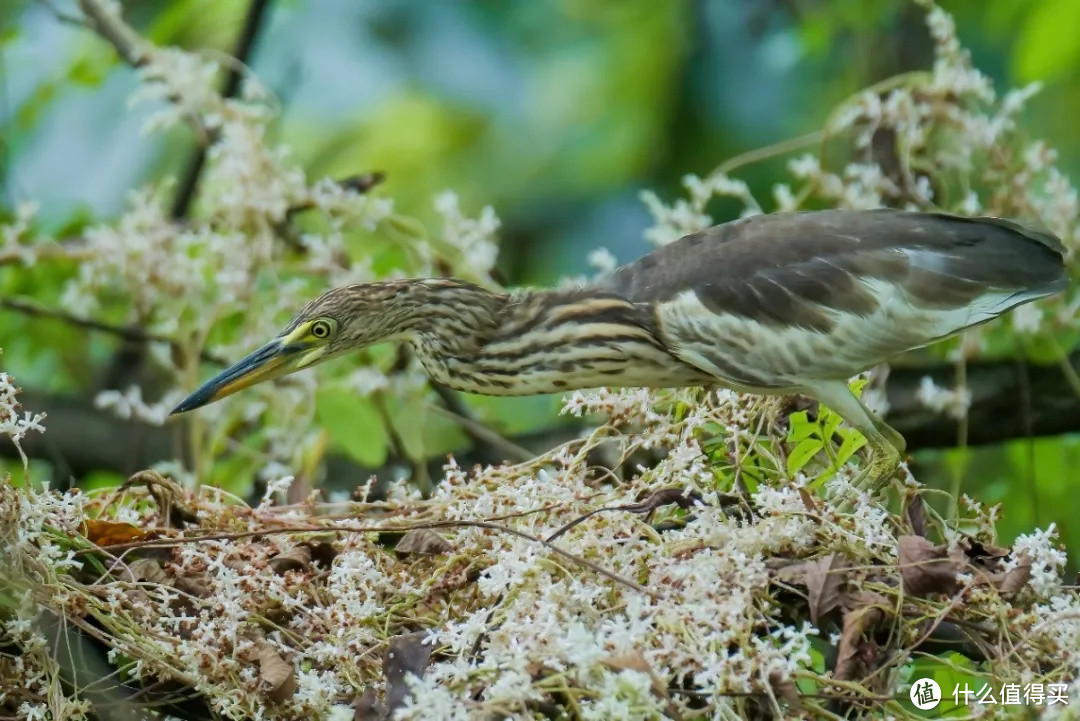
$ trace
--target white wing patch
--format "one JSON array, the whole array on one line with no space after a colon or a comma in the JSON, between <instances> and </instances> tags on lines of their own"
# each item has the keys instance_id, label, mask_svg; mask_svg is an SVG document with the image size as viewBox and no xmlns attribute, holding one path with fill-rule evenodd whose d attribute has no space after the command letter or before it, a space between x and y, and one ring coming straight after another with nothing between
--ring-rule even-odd
<instances>
[{"instance_id":1,"label":"white wing patch","mask_svg":"<svg viewBox=\"0 0 1080 721\"><path fill-rule=\"evenodd\" d=\"M987 292L961 308L932 309L914 305L901 286L873 278L859 281L878 302L878 307L866 316L826 309L834 323L828 331L770 325L738 315L709 310L691 289L660 305L658 315L663 333L676 356L735 387L748 390L794 388L815 380L848 378L894 356L958 332L967 327L990 320L1018 304L1045 295L1037 291ZM933 253L917 253L921 268L934 262Z\"/></svg>"}]
</instances>

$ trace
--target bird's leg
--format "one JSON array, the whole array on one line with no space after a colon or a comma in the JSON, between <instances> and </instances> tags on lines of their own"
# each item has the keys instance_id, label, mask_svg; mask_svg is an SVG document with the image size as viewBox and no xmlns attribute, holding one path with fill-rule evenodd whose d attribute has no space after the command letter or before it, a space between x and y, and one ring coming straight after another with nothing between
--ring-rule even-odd
<instances>
[{"instance_id":1,"label":"bird's leg","mask_svg":"<svg viewBox=\"0 0 1080 721\"><path fill-rule=\"evenodd\" d=\"M854 428L864 434L871 451L871 457L865 469L854 479L855 486L873 493L880 491L896 473L903 459L902 454L906 444L902 436L868 409L843 381L827 381L807 388L808 393L837 413Z\"/></svg>"}]
</instances>

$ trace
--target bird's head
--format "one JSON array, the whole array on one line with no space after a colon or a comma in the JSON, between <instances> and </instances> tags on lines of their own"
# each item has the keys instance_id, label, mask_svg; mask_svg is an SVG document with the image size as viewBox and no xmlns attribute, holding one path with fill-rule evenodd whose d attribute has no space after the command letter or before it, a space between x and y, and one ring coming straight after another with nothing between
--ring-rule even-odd
<instances>
[{"instance_id":1,"label":"bird's head","mask_svg":"<svg viewBox=\"0 0 1080 721\"><path fill-rule=\"evenodd\" d=\"M173 410L174 414L196 409L258 383L283 376L378 342L406 337L414 328L415 304L410 298L409 285L419 281L388 281L342 287L331 290L304 306L278 336L221 372L191 394Z\"/></svg>"}]
</instances>

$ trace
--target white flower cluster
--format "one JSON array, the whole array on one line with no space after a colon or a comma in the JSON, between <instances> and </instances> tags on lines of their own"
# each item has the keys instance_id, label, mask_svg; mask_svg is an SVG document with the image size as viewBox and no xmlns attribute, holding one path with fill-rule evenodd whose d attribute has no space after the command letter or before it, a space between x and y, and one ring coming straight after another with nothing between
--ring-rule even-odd
<instances>
[{"instance_id":1,"label":"white flower cluster","mask_svg":"<svg viewBox=\"0 0 1080 721\"><path fill-rule=\"evenodd\" d=\"M19 389L15 386L12 377L5 372L0 372L0 435L8 436L15 445L25 463L26 459L19 444L20 440L28 433L34 431L42 433L45 429L42 423L46 415L22 410L16 396Z\"/></svg>"},{"instance_id":2,"label":"white flower cluster","mask_svg":"<svg viewBox=\"0 0 1080 721\"><path fill-rule=\"evenodd\" d=\"M721 172L717 172L704 179L692 174L683 177L683 184L690 196L690 200L678 199L670 206L665 205L654 192L646 190L641 193L641 198L656 223L644 233L645 239L657 246L666 245L683 236L706 228L713 224L713 218L705 211L713 197L732 197L742 202L744 207L743 216L753 215L763 212L744 181L729 177Z\"/></svg>"},{"instance_id":3,"label":"white flower cluster","mask_svg":"<svg viewBox=\"0 0 1080 721\"><path fill-rule=\"evenodd\" d=\"M460 208L460 201L457 194L449 190L441 193L435 198L434 206L443 223L442 240L461 255L458 265L467 277L483 280L488 278L497 258L498 246L496 234L501 224L493 209L489 205L483 208L479 217L475 219L467 218Z\"/></svg>"},{"instance_id":4,"label":"white flower cluster","mask_svg":"<svg viewBox=\"0 0 1080 721\"><path fill-rule=\"evenodd\" d=\"M26 572L58 589L37 601L52 610L72 604L102 622L115 657L129 658L128 678L170 678L191 686L224 718L290 719L324 717L367 692L387 693L383 670L389 628L421 629L432 661L407 683L411 692L395 719L526 717L530 709L571 699L583 718L663 719L678 714L746 715L740 697L768 694L794 678L818 678L811 644L827 641L811 623L793 617L774 586L776 565L830 554L847 560L848 599L887 592L890 585L864 578L869 571L895 575L899 541L896 518L863 495L849 511L839 507L850 495L850 476L839 474L828 482L833 491L810 498L811 478L777 479L735 502L716 491L741 472L740 453L761 462L779 452L784 436L780 404L735 394L629 390L575 395L568 407L607 416L607 423L588 436L520 466L491 466L466 474L451 461L433 497L384 501L376 514L321 517L319 510L276 509L268 501L293 479L274 480L263 503L252 510L212 490L173 499L199 512L203 541L179 544L161 564L166 580L137 584L101 578L89 595L63 579L81 566L48 528L78 534L81 518L97 515L147 527L158 511L136 500L128 512L80 494L1 492L0 534ZM945 597L941 612L973 614L983 625L1002 619L989 634L1020 634L1022 651L995 659L993 673L1018 680L1051 664L1073 663L1080 629L1076 592L1061 585L1064 560L1051 529L1019 538L1009 568L1031 561L1031 584L1011 600L979 587L969 575L964 604ZM432 551L394 553L363 527L440 522ZM266 657L292 677L285 699L267 700ZM614 442L618 483L596 474L594 451ZM663 457L658 463L628 468L627 460L647 449ZM333 552L317 563L310 544L333 538ZM283 523L312 531L293 536L275 532ZM40 669L31 658L13 679Z\"/></svg>"},{"instance_id":5,"label":"white flower cluster","mask_svg":"<svg viewBox=\"0 0 1080 721\"><path fill-rule=\"evenodd\" d=\"M24 265L30 265L36 261L39 253L45 244L43 239L34 237L31 231L32 223L38 212L40 206L35 202L22 202L16 206L14 219L9 223L0 224L0 263L14 261Z\"/></svg>"},{"instance_id":6,"label":"white flower cluster","mask_svg":"<svg viewBox=\"0 0 1080 721\"><path fill-rule=\"evenodd\" d=\"M108 390L99 392L94 401L95 407L101 409L109 409L118 417L124 419L135 419L157 426L163 425L171 411L181 399L179 392L174 391L155 403L147 403L142 397L142 391L139 386L133 385L128 387L126 391Z\"/></svg>"},{"instance_id":7,"label":"white flower cluster","mask_svg":"<svg viewBox=\"0 0 1080 721\"><path fill-rule=\"evenodd\" d=\"M965 387L950 389L939 386L927 375L921 379L916 395L917 400L924 406L936 412L941 413L955 419L961 419L965 418L971 403L971 391Z\"/></svg>"}]
</instances>

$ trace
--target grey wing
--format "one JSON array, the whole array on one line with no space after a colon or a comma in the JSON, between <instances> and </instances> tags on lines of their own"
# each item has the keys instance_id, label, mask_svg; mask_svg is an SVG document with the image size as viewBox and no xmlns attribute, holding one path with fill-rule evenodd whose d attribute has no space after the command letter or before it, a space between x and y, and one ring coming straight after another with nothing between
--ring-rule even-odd
<instances>
[{"instance_id":1,"label":"grey wing","mask_svg":"<svg viewBox=\"0 0 1080 721\"><path fill-rule=\"evenodd\" d=\"M990 319L1019 304L1062 290L1066 284L1061 243L1051 234L1010 221L890 210L862 211L839 210L753 216L685 237L599 279L598 284L635 302L652 305L673 352L712 358L712 372L720 372L746 386L776 387L791 385L806 373L843 378L899 353Z\"/></svg>"}]
</instances>

